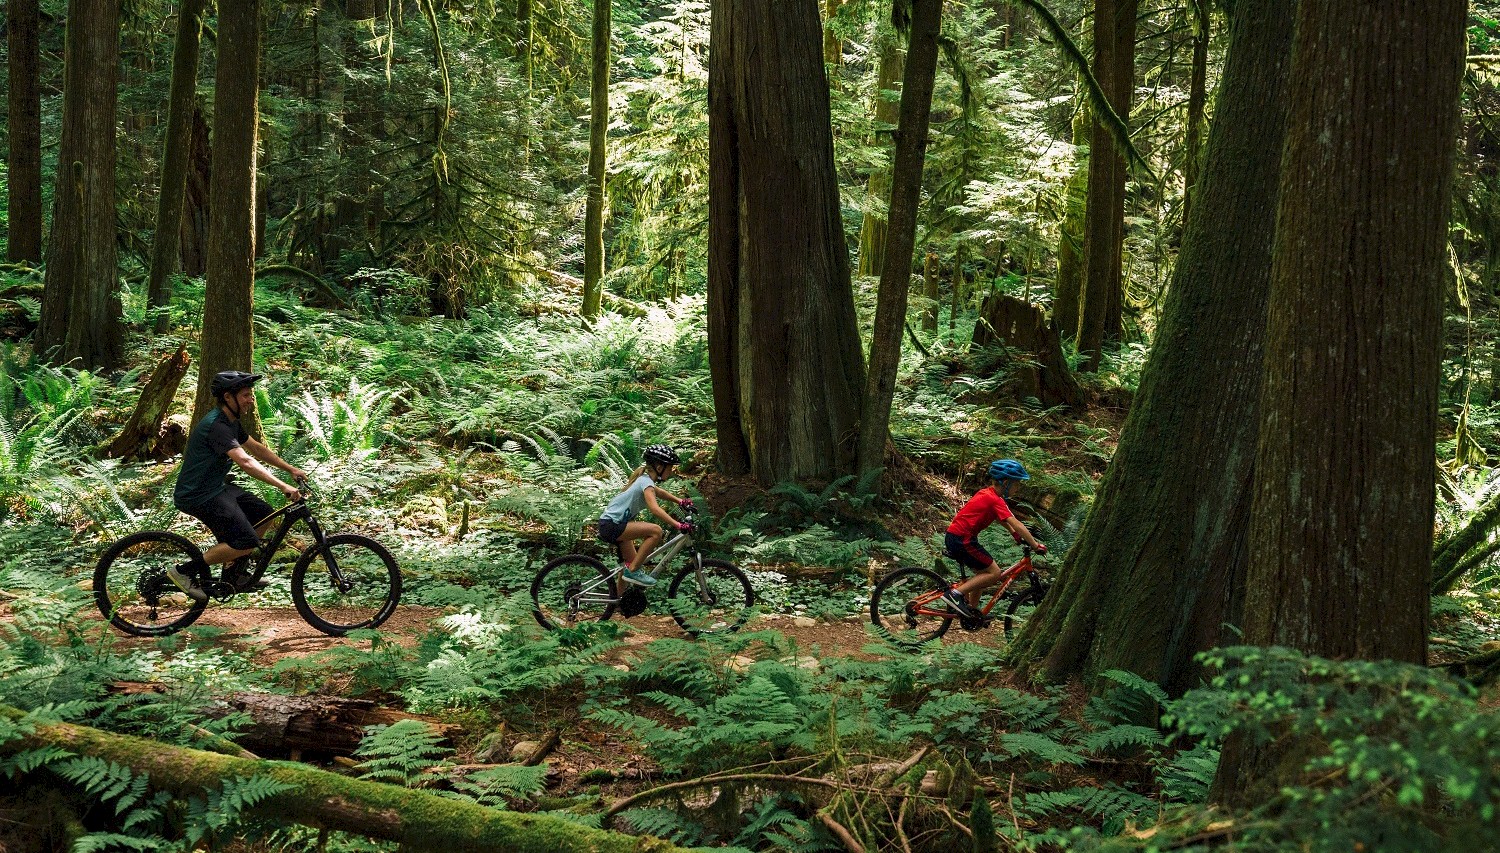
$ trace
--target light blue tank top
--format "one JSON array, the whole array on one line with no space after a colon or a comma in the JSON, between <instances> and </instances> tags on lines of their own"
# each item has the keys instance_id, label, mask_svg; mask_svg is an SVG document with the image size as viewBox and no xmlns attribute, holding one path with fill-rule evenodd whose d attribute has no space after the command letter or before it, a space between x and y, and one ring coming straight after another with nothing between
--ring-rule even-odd
<instances>
[{"instance_id":1,"label":"light blue tank top","mask_svg":"<svg viewBox=\"0 0 1500 853\"><path fill-rule=\"evenodd\" d=\"M643 474L613 498L603 512L601 517L622 524L627 523L638 515L646 505L645 490L656 484L649 475Z\"/></svg>"}]
</instances>

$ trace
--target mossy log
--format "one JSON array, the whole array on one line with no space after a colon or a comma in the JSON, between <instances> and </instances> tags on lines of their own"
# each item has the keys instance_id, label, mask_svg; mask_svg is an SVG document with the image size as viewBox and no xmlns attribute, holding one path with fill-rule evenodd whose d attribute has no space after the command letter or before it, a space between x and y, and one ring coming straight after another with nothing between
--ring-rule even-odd
<instances>
[{"instance_id":1,"label":"mossy log","mask_svg":"<svg viewBox=\"0 0 1500 853\"><path fill-rule=\"evenodd\" d=\"M1500 548L1500 544L1487 544L1486 540L1495 529L1500 526L1500 493L1497 493L1482 504L1463 527L1443 539L1435 545L1432 561L1432 583L1431 590L1433 594L1444 594L1451 590L1462 576Z\"/></svg>"},{"instance_id":2,"label":"mossy log","mask_svg":"<svg viewBox=\"0 0 1500 853\"><path fill-rule=\"evenodd\" d=\"M133 460L150 458L163 461L181 451L186 439L186 435L175 435L163 432L163 422L190 363L185 344L162 358L148 380L130 418L121 430L102 450L104 458Z\"/></svg>"},{"instance_id":3,"label":"mossy log","mask_svg":"<svg viewBox=\"0 0 1500 853\"><path fill-rule=\"evenodd\" d=\"M381 783L351 779L296 763L245 759L177 747L133 736L114 734L78 724L54 723L37 725L30 734L0 745L0 752L10 753L56 746L76 754L101 758L149 775L153 787L186 797L216 788L227 778L267 777L293 787L260 801L252 811L268 818L397 842L406 851L511 851L515 853L567 853L571 851L667 853L683 850L665 841L598 830L546 815L501 811ZM17 720L22 713L0 704L0 713Z\"/></svg>"}]
</instances>

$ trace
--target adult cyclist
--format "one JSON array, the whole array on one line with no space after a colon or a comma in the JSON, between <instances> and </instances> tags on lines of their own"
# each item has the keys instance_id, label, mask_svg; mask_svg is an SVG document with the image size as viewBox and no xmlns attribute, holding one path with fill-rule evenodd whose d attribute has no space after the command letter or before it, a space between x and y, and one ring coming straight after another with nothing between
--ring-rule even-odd
<instances>
[{"instance_id":1,"label":"adult cyclist","mask_svg":"<svg viewBox=\"0 0 1500 853\"><path fill-rule=\"evenodd\" d=\"M266 501L234 484L227 476L235 465L252 477L278 488L290 502L302 498L298 489L278 478L266 466L283 470L299 483L306 479L305 472L281 459L273 450L247 433L241 419L255 404L253 387L264 375L228 370L215 374L210 388L216 407L195 425L188 438L174 488L174 506L205 523L218 541L203 556L203 563L190 562L168 570L167 577L197 603L208 600L202 584L211 578L209 566L227 564L222 579L240 593L260 586L251 580L239 558L249 556L260 544L274 510Z\"/></svg>"}]
</instances>

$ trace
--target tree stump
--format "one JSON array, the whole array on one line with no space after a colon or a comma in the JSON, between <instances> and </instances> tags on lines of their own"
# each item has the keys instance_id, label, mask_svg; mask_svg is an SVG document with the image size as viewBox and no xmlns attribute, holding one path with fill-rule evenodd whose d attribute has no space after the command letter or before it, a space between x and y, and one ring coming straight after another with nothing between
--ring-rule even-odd
<instances>
[{"instance_id":1,"label":"tree stump","mask_svg":"<svg viewBox=\"0 0 1500 853\"><path fill-rule=\"evenodd\" d=\"M1049 322L1042 309L1011 296L996 294L987 300L972 339L973 344L980 347L1000 344L1017 352L1017 357L1011 364L1014 390L1018 397L1036 397L1047 407L1062 405L1071 409L1081 405L1081 393L1063 355L1060 332L1055 322Z\"/></svg>"},{"instance_id":2,"label":"tree stump","mask_svg":"<svg viewBox=\"0 0 1500 853\"><path fill-rule=\"evenodd\" d=\"M168 423L164 429L163 423L190 362L184 344L161 360L146 383L136 408L127 423L102 451L105 458L165 460L180 452L185 443L186 435L180 424Z\"/></svg>"}]
</instances>

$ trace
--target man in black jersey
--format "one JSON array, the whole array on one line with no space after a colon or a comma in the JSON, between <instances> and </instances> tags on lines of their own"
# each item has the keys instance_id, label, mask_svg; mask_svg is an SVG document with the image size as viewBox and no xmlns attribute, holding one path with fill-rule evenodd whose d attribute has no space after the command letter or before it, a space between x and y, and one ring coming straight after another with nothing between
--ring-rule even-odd
<instances>
[{"instance_id":1,"label":"man in black jersey","mask_svg":"<svg viewBox=\"0 0 1500 853\"><path fill-rule=\"evenodd\" d=\"M234 464L251 476L280 489L290 502L301 499L299 490L276 477L266 466L278 468L300 483L307 475L300 469L285 462L266 445L247 434L240 417L255 405L253 386L263 375L230 370L214 375L211 390L217 407L196 424L189 435L174 490L174 506L206 523L218 541L204 555L204 564L189 563L167 570L168 578L195 601L208 600L200 582L209 578L209 566L228 563L224 571L224 580L243 592L255 587L236 561L252 553L259 545L264 530L258 528L274 510L268 503L227 480Z\"/></svg>"}]
</instances>

